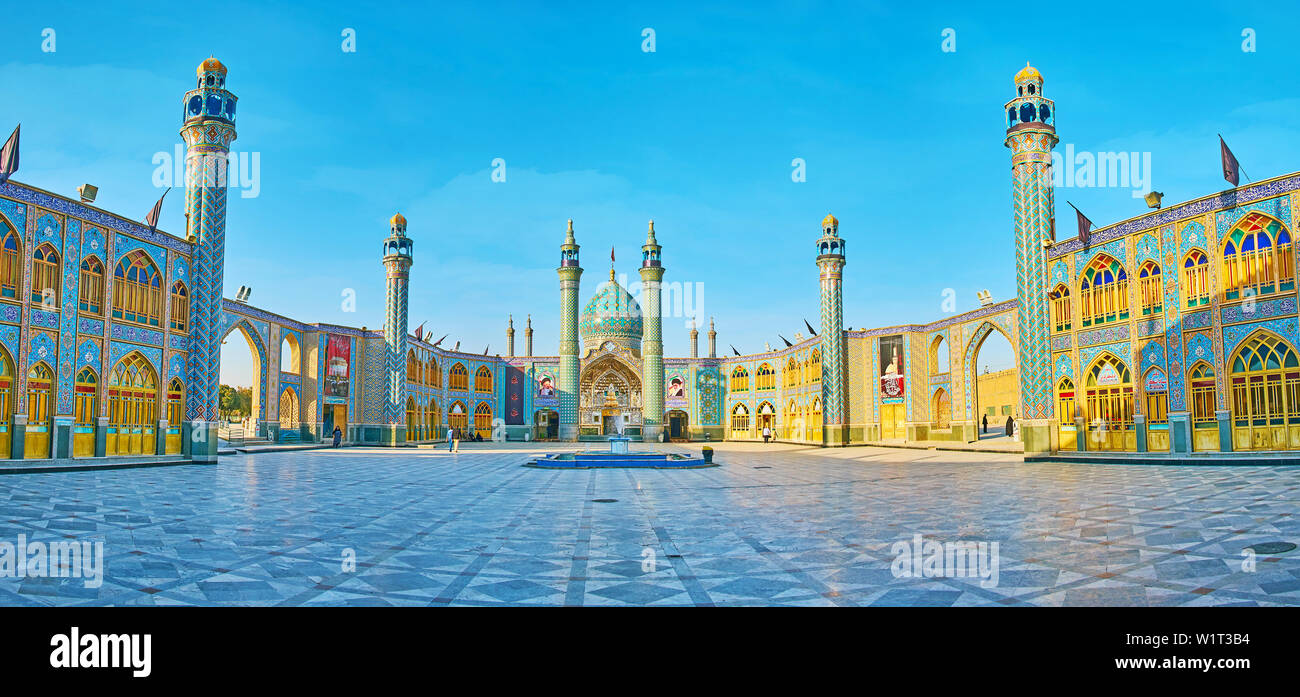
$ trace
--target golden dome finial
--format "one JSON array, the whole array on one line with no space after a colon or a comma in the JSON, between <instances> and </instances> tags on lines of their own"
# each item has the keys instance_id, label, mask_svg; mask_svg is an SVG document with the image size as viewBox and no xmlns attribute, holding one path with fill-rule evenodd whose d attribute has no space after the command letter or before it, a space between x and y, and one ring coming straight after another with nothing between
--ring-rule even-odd
<instances>
[{"instance_id":1,"label":"golden dome finial","mask_svg":"<svg viewBox=\"0 0 1300 697\"><path fill-rule=\"evenodd\" d=\"M390 220L390 226L406 226L407 221L403 215L399 212L394 215Z\"/></svg>"},{"instance_id":2,"label":"golden dome finial","mask_svg":"<svg viewBox=\"0 0 1300 697\"><path fill-rule=\"evenodd\" d=\"M201 62L195 73L200 76L206 72L214 72L223 74L227 73L227 68L221 62L211 55L210 57Z\"/></svg>"},{"instance_id":3,"label":"golden dome finial","mask_svg":"<svg viewBox=\"0 0 1300 697\"><path fill-rule=\"evenodd\" d=\"M1035 79L1039 81L1043 80L1041 73L1030 65L1029 61L1026 61L1026 66L1016 73L1014 78L1014 82L1019 83L1029 80Z\"/></svg>"},{"instance_id":4,"label":"golden dome finial","mask_svg":"<svg viewBox=\"0 0 1300 697\"><path fill-rule=\"evenodd\" d=\"M834 229L838 229L838 219L834 216L829 214L822 220L822 225L823 229L829 228Z\"/></svg>"}]
</instances>

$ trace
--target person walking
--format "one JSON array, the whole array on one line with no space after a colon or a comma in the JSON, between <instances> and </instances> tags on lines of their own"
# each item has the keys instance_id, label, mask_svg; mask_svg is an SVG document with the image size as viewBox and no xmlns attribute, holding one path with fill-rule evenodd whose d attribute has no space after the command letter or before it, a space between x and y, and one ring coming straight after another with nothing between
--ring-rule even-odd
<instances>
[{"instance_id":1,"label":"person walking","mask_svg":"<svg viewBox=\"0 0 1300 697\"><path fill-rule=\"evenodd\" d=\"M461 429L457 427L453 429L453 447L452 452L459 452L459 444L461 437Z\"/></svg>"},{"instance_id":2,"label":"person walking","mask_svg":"<svg viewBox=\"0 0 1300 697\"><path fill-rule=\"evenodd\" d=\"M770 443L771 435L771 430L769 426L765 425L762 432L763 438L765 444Z\"/></svg>"},{"instance_id":3,"label":"person walking","mask_svg":"<svg viewBox=\"0 0 1300 697\"><path fill-rule=\"evenodd\" d=\"M1012 436L1013 426L1014 422L1012 417L1009 415L1005 425L1005 436Z\"/></svg>"},{"instance_id":4,"label":"person walking","mask_svg":"<svg viewBox=\"0 0 1300 697\"><path fill-rule=\"evenodd\" d=\"M983 433L987 435L988 429L988 417L986 413L983 417L982 422Z\"/></svg>"},{"instance_id":5,"label":"person walking","mask_svg":"<svg viewBox=\"0 0 1300 697\"><path fill-rule=\"evenodd\" d=\"M453 443L454 429L449 426L446 432L446 439L448 446L448 451L451 452L453 451Z\"/></svg>"},{"instance_id":6,"label":"person walking","mask_svg":"<svg viewBox=\"0 0 1300 697\"><path fill-rule=\"evenodd\" d=\"M332 443L332 447L336 448L340 446L342 435L341 429L337 425L332 434L333 439Z\"/></svg>"}]
</instances>

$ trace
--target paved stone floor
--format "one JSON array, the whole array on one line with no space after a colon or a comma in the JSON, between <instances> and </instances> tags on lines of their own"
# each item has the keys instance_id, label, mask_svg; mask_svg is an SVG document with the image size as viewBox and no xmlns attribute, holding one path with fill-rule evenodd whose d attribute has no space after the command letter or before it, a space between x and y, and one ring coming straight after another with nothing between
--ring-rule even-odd
<instances>
[{"instance_id":1,"label":"paved stone floor","mask_svg":"<svg viewBox=\"0 0 1300 697\"><path fill-rule=\"evenodd\" d=\"M1044 605L1300 605L1300 551L1258 559L1254 572L1242 571L1242 548L1260 541L1300 541L1300 468L1025 464L1010 455L870 448L826 450L787 445L717 444L720 467L696 470L548 470L520 467L527 454L548 450L535 444L468 444L455 456L441 449L302 451L225 457L219 465L0 476L0 541L69 539L104 541L106 576L101 588L86 588L81 579L0 579L0 605L369 605ZM937 541L979 540L999 542L999 584L985 589L975 578L894 578L892 547L918 534ZM356 571L341 570L346 550L355 552Z\"/></svg>"}]
</instances>

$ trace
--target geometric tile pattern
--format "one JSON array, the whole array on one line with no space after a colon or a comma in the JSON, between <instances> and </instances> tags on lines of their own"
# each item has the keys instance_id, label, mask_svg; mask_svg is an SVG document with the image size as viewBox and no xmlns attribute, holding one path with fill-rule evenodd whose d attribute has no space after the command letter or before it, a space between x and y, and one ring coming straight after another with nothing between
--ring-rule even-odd
<instances>
[{"instance_id":1,"label":"geometric tile pattern","mask_svg":"<svg viewBox=\"0 0 1300 697\"><path fill-rule=\"evenodd\" d=\"M1257 467L1244 479L1236 468L1024 463L1004 455L865 448L808 451L797 446L714 443L720 467L696 470L542 470L519 467L523 453L561 450L532 444L463 444L460 454L432 450L351 449L231 456L216 465L0 476L0 538L103 542L105 576L100 588L86 588L81 579L0 578L0 606L76 605L705 606L1099 606L1300 605L1300 555L1256 556L1253 567L1244 567L1243 549L1265 541L1293 539L1300 531L1293 471L1286 467ZM985 589L976 578L895 578L893 545L919 536L936 541L998 542L998 583Z\"/></svg>"}]
</instances>

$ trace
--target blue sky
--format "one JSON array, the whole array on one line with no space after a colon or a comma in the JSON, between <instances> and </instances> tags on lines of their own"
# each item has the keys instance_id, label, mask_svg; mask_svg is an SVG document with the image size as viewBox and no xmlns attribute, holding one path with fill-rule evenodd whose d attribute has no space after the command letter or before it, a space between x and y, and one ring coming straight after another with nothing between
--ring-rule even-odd
<instances>
[{"instance_id":1,"label":"blue sky","mask_svg":"<svg viewBox=\"0 0 1300 697\"><path fill-rule=\"evenodd\" d=\"M654 218L669 280L702 285L705 315L717 316L720 346L754 352L819 320L814 245L821 217L834 212L849 246L843 314L848 327L871 327L940 319L944 288L955 290L957 312L974 308L981 288L1002 299L1015 296L1009 163L1002 106L1014 93L1011 77L1028 59L1045 74L1045 95L1057 101L1060 150L1150 152L1153 185L1172 203L1222 190L1215 133L1224 133L1250 177L1261 179L1296 170L1300 105L1289 79L1297 60L1297 9L1217 3L1094 4L1078 15L1067 2L999 11L981 3L573 4L460 3L421 8L325 2L283 9L236 2L221 5L224 22L185 4L28 4L7 9L0 38L0 128L23 122L23 164L17 179L70 196L85 181L100 186L99 206L141 219L156 199L153 156L177 145L182 97L200 60L213 53L230 68L229 87L240 97L237 150L260 156L259 196L231 199L228 220L225 287L253 286L253 304L302 320L379 327L385 294L379 249L393 211L406 214L416 246L410 318L465 350L503 352L506 315L534 315L537 353L555 354L558 341L558 249L568 217L574 218L585 269L582 302L608 274L608 247L616 246L619 272L634 276L647 219ZM1064 237L1074 228L1067 198L1101 226L1146 211L1127 187L1058 190L1058 225ZM685 318L665 320L666 353L687 354ZM182 196L174 191L164 206L162 228L183 232ZM791 182L793 158L806 161L807 181ZM356 53L341 51L343 29L356 30ZM493 158L506 160L506 182L491 181ZM45 27L55 29L55 53L41 52ZM343 312L341 293L356 290L356 313ZM941 51L945 28L956 31L956 52ZM655 52L641 51L646 27L655 29ZM1242 51L1246 27L1255 30L1255 52ZM235 355L231 367L246 370L246 358Z\"/></svg>"}]
</instances>

